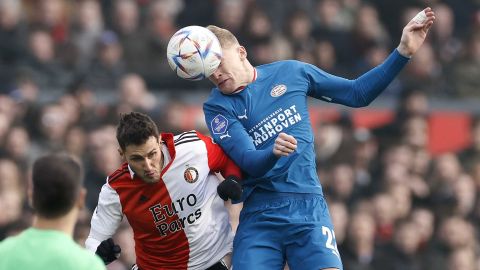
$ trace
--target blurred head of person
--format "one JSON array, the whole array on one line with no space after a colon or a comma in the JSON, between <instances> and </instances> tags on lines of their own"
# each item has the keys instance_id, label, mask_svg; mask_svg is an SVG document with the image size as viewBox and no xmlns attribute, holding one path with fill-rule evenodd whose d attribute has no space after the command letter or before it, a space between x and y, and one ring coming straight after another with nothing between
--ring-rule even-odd
<instances>
[{"instance_id":1,"label":"blurred head of person","mask_svg":"<svg viewBox=\"0 0 480 270\"><path fill-rule=\"evenodd\" d=\"M368 245L372 247L374 246L375 238L376 225L375 220L372 215L365 211L356 211L352 216L349 223L347 236L349 243L356 247Z\"/></svg>"},{"instance_id":2,"label":"blurred head of person","mask_svg":"<svg viewBox=\"0 0 480 270\"><path fill-rule=\"evenodd\" d=\"M31 188L29 192L30 201L36 215L43 219L56 219L64 217L68 215L73 215L75 222L79 211L84 207L86 191L83 187L83 170L79 162L67 155L63 154L50 154L37 159L33 165L32 173Z\"/></svg>"},{"instance_id":3,"label":"blurred head of person","mask_svg":"<svg viewBox=\"0 0 480 270\"><path fill-rule=\"evenodd\" d=\"M462 174L458 179L453 185L453 192L455 199L456 205L454 210L456 214L462 217L468 217L472 214L475 209L476 204L477 200L477 191L475 183L473 179L470 175L466 174Z\"/></svg>"},{"instance_id":4,"label":"blurred head of person","mask_svg":"<svg viewBox=\"0 0 480 270\"><path fill-rule=\"evenodd\" d=\"M84 0L78 2L77 12L75 12L76 17L76 21L78 25L83 31L95 33L102 29L104 24L102 14L101 6L99 1L93 0Z\"/></svg>"},{"instance_id":5,"label":"blurred head of person","mask_svg":"<svg viewBox=\"0 0 480 270\"><path fill-rule=\"evenodd\" d=\"M352 193L354 189L355 181L353 168L347 164L339 164L334 166L331 172L331 178L329 182L329 189L333 197L346 203L351 197Z\"/></svg>"},{"instance_id":6,"label":"blurred head of person","mask_svg":"<svg viewBox=\"0 0 480 270\"><path fill-rule=\"evenodd\" d=\"M428 123L427 119L423 116L412 116L405 120L403 127L403 132L402 136L403 142L415 150L428 148L429 137L428 128Z\"/></svg>"},{"instance_id":7,"label":"blurred head of person","mask_svg":"<svg viewBox=\"0 0 480 270\"><path fill-rule=\"evenodd\" d=\"M477 266L479 262L476 261L478 261L478 257L476 254L475 250L471 248L463 248L453 251L448 257L448 270L455 270L459 269L466 270L477 270L478 268Z\"/></svg>"},{"instance_id":8,"label":"blurred head of person","mask_svg":"<svg viewBox=\"0 0 480 270\"><path fill-rule=\"evenodd\" d=\"M149 32L153 39L162 44L166 46L171 36L175 33L176 29L175 19L178 13L182 8L183 1L169 0L152 0L148 8L148 20Z\"/></svg>"},{"instance_id":9,"label":"blurred head of person","mask_svg":"<svg viewBox=\"0 0 480 270\"><path fill-rule=\"evenodd\" d=\"M41 113L40 118L40 129L44 137L49 141L56 144L62 143L67 130L69 126L69 120L62 106L58 104L51 104L44 107Z\"/></svg>"},{"instance_id":10,"label":"blurred head of person","mask_svg":"<svg viewBox=\"0 0 480 270\"><path fill-rule=\"evenodd\" d=\"M453 153L446 153L439 156L434 160L433 173L439 183L450 185L457 181L463 170L461 166L460 162L457 156Z\"/></svg>"},{"instance_id":11,"label":"blurred head of person","mask_svg":"<svg viewBox=\"0 0 480 270\"><path fill-rule=\"evenodd\" d=\"M112 31L104 31L100 36L98 41L99 55L99 59L102 64L107 67L115 66L117 64L121 61L123 54L123 50L122 46L119 41L118 37L116 33Z\"/></svg>"},{"instance_id":12,"label":"blurred head of person","mask_svg":"<svg viewBox=\"0 0 480 270\"><path fill-rule=\"evenodd\" d=\"M20 126L16 126L11 128L7 136L6 140L5 149L10 157L18 161L27 160L30 148L30 137L27 131L24 127Z\"/></svg>"},{"instance_id":13,"label":"blurred head of person","mask_svg":"<svg viewBox=\"0 0 480 270\"><path fill-rule=\"evenodd\" d=\"M332 201L328 203L329 209L330 214L331 212L332 222L335 229L335 236L337 244L341 245L345 239L347 231L347 226L349 222L349 213L346 204L342 202L338 201Z\"/></svg>"},{"instance_id":14,"label":"blurred head of person","mask_svg":"<svg viewBox=\"0 0 480 270\"><path fill-rule=\"evenodd\" d=\"M29 49L32 57L37 61L43 63L47 63L53 61L55 58L55 53L54 42L50 34L44 29L39 28L33 30L29 35Z\"/></svg>"},{"instance_id":15,"label":"blurred head of person","mask_svg":"<svg viewBox=\"0 0 480 270\"><path fill-rule=\"evenodd\" d=\"M2 209L2 215L0 215L0 227L10 223L20 218L24 201L25 195L25 184L22 177L20 170L18 166L13 160L9 159L0 159L0 175L3 177L0 177L0 209Z\"/></svg>"},{"instance_id":16,"label":"blurred head of person","mask_svg":"<svg viewBox=\"0 0 480 270\"><path fill-rule=\"evenodd\" d=\"M239 33L243 24L244 24L246 7L246 1L238 0L220 0L217 8L216 15L216 20L220 26L221 25L227 29L229 29L234 33Z\"/></svg>"},{"instance_id":17,"label":"blurred head of person","mask_svg":"<svg viewBox=\"0 0 480 270\"><path fill-rule=\"evenodd\" d=\"M0 0L0 28L7 30L9 30L13 28L20 22L21 18L22 6L21 1L15 0Z\"/></svg>"},{"instance_id":18,"label":"blurred head of person","mask_svg":"<svg viewBox=\"0 0 480 270\"><path fill-rule=\"evenodd\" d=\"M129 34L137 30L139 23L140 16L137 2L133 0L117 0L114 4L114 18L113 22L117 31L121 34Z\"/></svg>"},{"instance_id":19,"label":"blurred head of person","mask_svg":"<svg viewBox=\"0 0 480 270\"><path fill-rule=\"evenodd\" d=\"M426 246L432 238L434 232L435 224L435 217L432 211L426 208L416 208L412 210L410 218L415 225L417 233L420 239L420 245Z\"/></svg>"},{"instance_id":20,"label":"blurred head of person","mask_svg":"<svg viewBox=\"0 0 480 270\"><path fill-rule=\"evenodd\" d=\"M438 232L438 237L441 242L449 251L453 251L457 249L466 248L474 248L476 244L476 239L475 230L472 224L460 217L456 216L452 216L443 220L440 224Z\"/></svg>"},{"instance_id":21,"label":"blurred head of person","mask_svg":"<svg viewBox=\"0 0 480 270\"><path fill-rule=\"evenodd\" d=\"M396 227L394 238L394 244L399 251L403 254L408 255L406 256L411 256L415 255L419 247L420 242L420 238L418 236L417 229L415 223L409 221L405 221L399 223Z\"/></svg>"},{"instance_id":22,"label":"blurred head of person","mask_svg":"<svg viewBox=\"0 0 480 270\"><path fill-rule=\"evenodd\" d=\"M394 225L396 221L397 215L396 211L395 200L391 194L387 193L379 193L373 198L373 202L374 216L377 226L377 240L381 242L390 241L393 235Z\"/></svg>"},{"instance_id":23,"label":"blurred head of person","mask_svg":"<svg viewBox=\"0 0 480 270\"><path fill-rule=\"evenodd\" d=\"M121 158L118 154L117 150L119 145L115 139L116 130L114 126L110 125L104 125L97 128L90 132L87 139L88 143L89 157L91 158L92 166L92 170L97 173L105 177L115 171L121 163Z\"/></svg>"},{"instance_id":24,"label":"blurred head of person","mask_svg":"<svg viewBox=\"0 0 480 270\"><path fill-rule=\"evenodd\" d=\"M403 219L407 217L410 213L412 205L412 192L410 188L405 184L398 183L394 184L389 184L388 191L391 195L394 200L395 204L395 211L397 219Z\"/></svg>"},{"instance_id":25,"label":"blurred head of person","mask_svg":"<svg viewBox=\"0 0 480 270\"><path fill-rule=\"evenodd\" d=\"M144 79L140 76L134 73L123 76L120 82L120 102L130 108L130 111L135 110L140 110L147 111L153 109L156 104L155 96L151 94L148 90Z\"/></svg>"}]
</instances>

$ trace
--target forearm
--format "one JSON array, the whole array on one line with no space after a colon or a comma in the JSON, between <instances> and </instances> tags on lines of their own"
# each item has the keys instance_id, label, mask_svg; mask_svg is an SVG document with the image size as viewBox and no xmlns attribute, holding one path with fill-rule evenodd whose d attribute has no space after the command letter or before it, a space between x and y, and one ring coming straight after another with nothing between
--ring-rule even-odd
<instances>
[{"instance_id":1,"label":"forearm","mask_svg":"<svg viewBox=\"0 0 480 270\"><path fill-rule=\"evenodd\" d=\"M273 146L263 150L248 150L244 152L241 157L234 161L239 165L241 169L249 175L253 177L260 177L264 175L273 168L278 159L272 152Z\"/></svg>"},{"instance_id":2,"label":"forearm","mask_svg":"<svg viewBox=\"0 0 480 270\"><path fill-rule=\"evenodd\" d=\"M103 239L99 239L95 238L90 232L90 234L86 240L85 243L85 248L90 251L94 253L96 252L97 248L103 240L107 239L108 238Z\"/></svg>"},{"instance_id":3,"label":"forearm","mask_svg":"<svg viewBox=\"0 0 480 270\"><path fill-rule=\"evenodd\" d=\"M123 214L122 215L120 200L118 194L107 184L103 185L99 197L98 204L92 216L89 235L85 243L86 248L94 252L102 241L111 237L114 235L122 220Z\"/></svg>"},{"instance_id":4,"label":"forearm","mask_svg":"<svg viewBox=\"0 0 480 270\"><path fill-rule=\"evenodd\" d=\"M353 107L360 107L369 105L394 79L408 62L409 58L401 55L398 50L394 50L382 64L369 71L354 81L353 86L353 90L355 94Z\"/></svg>"},{"instance_id":5,"label":"forearm","mask_svg":"<svg viewBox=\"0 0 480 270\"><path fill-rule=\"evenodd\" d=\"M403 56L395 49L383 63L367 72L355 80L351 80L326 73L314 66L308 65L304 66L307 78L310 84L308 95L320 99L352 107L361 107L369 105L388 85L399 73L408 61L410 59Z\"/></svg>"}]
</instances>

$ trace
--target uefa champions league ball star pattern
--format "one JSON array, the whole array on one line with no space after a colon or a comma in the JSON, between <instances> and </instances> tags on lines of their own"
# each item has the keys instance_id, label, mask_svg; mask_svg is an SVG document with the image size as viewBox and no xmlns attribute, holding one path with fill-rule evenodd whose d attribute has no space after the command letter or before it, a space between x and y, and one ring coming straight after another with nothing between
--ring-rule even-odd
<instances>
[{"instance_id":1,"label":"uefa champions league ball star pattern","mask_svg":"<svg viewBox=\"0 0 480 270\"><path fill-rule=\"evenodd\" d=\"M222 55L222 50L219 42L216 36L211 31L204 27L198 26L188 26L177 31L171 38L168 44L167 51L167 57L169 65L179 77L188 80L201 80L210 76L218 67L221 61Z\"/></svg>"}]
</instances>

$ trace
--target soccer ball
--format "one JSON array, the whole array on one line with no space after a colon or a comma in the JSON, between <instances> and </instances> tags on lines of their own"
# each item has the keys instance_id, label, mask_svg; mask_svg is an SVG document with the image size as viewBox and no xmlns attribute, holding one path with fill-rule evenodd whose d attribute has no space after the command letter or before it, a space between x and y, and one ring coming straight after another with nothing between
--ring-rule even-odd
<instances>
[{"instance_id":1,"label":"soccer ball","mask_svg":"<svg viewBox=\"0 0 480 270\"><path fill-rule=\"evenodd\" d=\"M167 57L169 65L178 76L187 80L201 80L210 76L218 67L221 61L222 55L222 50L219 42L216 36L211 31L204 27L198 26L188 26L177 31L171 38L168 44L167 51Z\"/></svg>"}]
</instances>

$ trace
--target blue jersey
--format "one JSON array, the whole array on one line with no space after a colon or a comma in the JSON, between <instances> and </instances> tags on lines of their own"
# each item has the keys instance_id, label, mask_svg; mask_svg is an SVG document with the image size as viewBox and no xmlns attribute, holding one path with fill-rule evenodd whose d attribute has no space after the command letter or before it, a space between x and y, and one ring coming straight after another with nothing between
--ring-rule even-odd
<instances>
[{"instance_id":1,"label":"blue jersey","mask_svg":"<svg viewBox=\"0 0 480 270\"><path fill-rule=\"evenodd\" d=\"M249 177L243 181L244 191L243 201L256 188L278 192L309 193L322 194L322 189L316 172L314 140L307 104L307 97L309 96L329 102L355 107L366 106L380 94L400 71L408 61L408 58L401 56L396 49L382 64L354 80L349 80L331 75L312 65L292 60L276 62L256 67L257 79L239 92L231 95L223 95L218 88L214 88L203 106L207 125L213 138ZM276 158L272 152L274 142L280 132L284 132L296 138L298 144L295 152L286 157Z\"/></svg>"}]
</instances>

